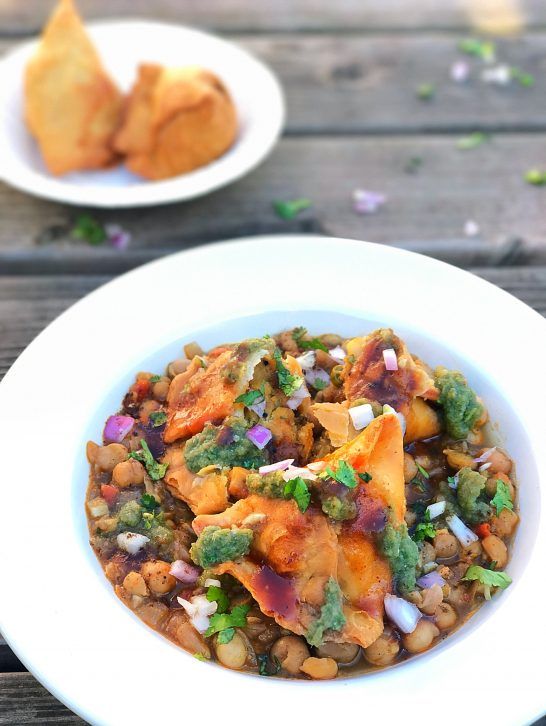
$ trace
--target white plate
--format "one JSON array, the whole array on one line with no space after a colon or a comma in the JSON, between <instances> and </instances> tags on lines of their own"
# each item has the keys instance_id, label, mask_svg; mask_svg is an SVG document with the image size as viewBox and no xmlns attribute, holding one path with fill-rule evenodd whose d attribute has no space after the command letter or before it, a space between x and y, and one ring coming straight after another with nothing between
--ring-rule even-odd
<instances>
[{"instance_id":1,"label":"white plate","mask_svg":"<svg viewBox=\"0 0 546 726\"><path fill-rule=\"evenodd\" d=\"M475 276L435 260L396 249L354 241L312 237L266 237L213 245L161 259L116 279L73 306L50 326L22 354L0 386L0 440L2 448L1 629L21 660L54 694L89 722L102 724L205 723L240 724L242 715L266 726L299 721L324 726L349 720L352 713L364 722L419 724L431 719L447 724L467 723L518 726L538 717L546 705L543 662L546 640L544 624L546 527L539 527L546 483L545 388L541 379L546 352L546 322L523 303ZM312 332L331 331L355 335L379 325L392 325L427 362L461 368L483 398L517 464L522 518L509 568L515 583L486 606L464 627L432 651L395 668L362 677L331 682L294 682L244 675L198 661L146 627L115 596L88 544L83 502L88 470L83 449L88 438L99 439L105 417L115 409L137 370L159 370L180 352L182 343L197 339L206 347L299 324L307 325Z\"/></svg>"},{"instance_id":2,"label":"white plate","mask_svg":"<svg viewBox=\"0 0 546 726\"><path fill-rule=\"evenodd\" d=\"M111 170L78 172L59 177L52 176L44 166L37 144L28 132L23 119L23 78L25 65L36 48L37 40L23 44L0 61L0 179L19 189L35 195L67 203L101 207L133 207L185 200L199 196L232 182L247 173L265 158L276 142L283 126L284 106L281 88L276 78L264 64L234 44L209 34L185 27L155 22L115 21L85 23L107 70L125 92L135 79L138 63L155 62L168 66L201 65L213 71L223 80L233 97L239 116L239 135L233 147L219 159L197 170L168 180L151 182L134 175L121 166Z\"/></svg>"}]
</instances>

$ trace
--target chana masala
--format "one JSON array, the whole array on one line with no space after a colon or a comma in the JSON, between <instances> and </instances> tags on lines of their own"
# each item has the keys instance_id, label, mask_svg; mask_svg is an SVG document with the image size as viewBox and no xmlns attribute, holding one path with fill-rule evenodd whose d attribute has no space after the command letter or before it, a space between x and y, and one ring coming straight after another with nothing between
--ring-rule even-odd
<instances>
[{"instance_id":1,"label":"chana masala","mask_svg":"<svg viewBox=\"0 0 546 726\"><path fill-rule=\"evenodd\" d=\"M327 679L387 666L435 646L501 589L512 583L505 570L518 519L511 457L487 440L487 410L461 373L441 367L434 370L412 353L390 328L348 340L332 334L313 337L302 327L274 335L216 347L206 353L194 342L160 374L140 372L124 397L120 410L106 420L102 444L87 443L90 477L86 503L92 546L119 598L144 622L198 658L264 676Z\"/></svg>"}]
</instances>

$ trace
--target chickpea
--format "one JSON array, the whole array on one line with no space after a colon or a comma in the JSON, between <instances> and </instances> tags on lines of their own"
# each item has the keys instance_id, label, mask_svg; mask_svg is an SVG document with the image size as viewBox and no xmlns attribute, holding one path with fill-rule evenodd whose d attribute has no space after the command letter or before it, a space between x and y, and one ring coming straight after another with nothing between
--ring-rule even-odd
<instances>
[{"instance_id":1,"label":"chickpea","mask_svg":"<svg viewBox=\"0 0 546 726\"><path fill-rule=\"evenodd\" d=\"M508 560L508 551L505 544L497 535L492 534L482 539L482 546L487 556L491 561L495 561L497 569L503 569Z\"/></svg>"},{"instance_id":2,"label":"chickpea","mask_svg":"<svg viewBox=\"0 0 546 726\"><path fill-rule=\"evenodd\" d=\"M343 344L343 338L336 334L327 333L329 334L323 334L318 337L324 345L330 348L334 348Z\"/></svg>"},{"instance_id":3,"label":"chickpea","mask_svg":"<svg viewBox=\"0 0 546 726\"><path fill-rule=\"evenodd\" d=\"M317 655L322 658L326 657L333 658L338 664L348 664L353 662L358 657L360 648L357 644L349 643L340 643L328 642L321 645L317 650Z\"/></svg>"},{"instance_id":4,"label":"chickpea","mask_svg":"<svg viewBox=\"0 0 546 726\"><path fill-rule=\"evenodd\" d=\"M434 618L435 623L440 630L444 630L452 628L456 623L458 618L457 613L450 603L441 602L437 609Z\"/></svg>"},{"instance_id":5,"label":"chickpea","mask_svg":"<svg viewBox=\"0 0 546 726\"><path fill-rule=\"evenodd\" d=\"M162 458L162 462L168 464L169 471L171 472L184 466L185 464L185 460L183 452L183 448L175 445L168 448Z\"/></svg>"},{"instance_id":6,"label":"chickpea","mask_svg":"<svg viewBox=\"0 0 546 726\"><path fill-rule=\"evenodd\" d=\"M195 356L199 356L203 355L203 351L200 345L195 342L191 342L184 346L184 351L185 357L191 361Z\"/></svg>"},{"instance_id":7,"label":"chickpea","mask_svg":"<svg viewBox=\"0 0 546 726\"><path fill-rule=\"evenodd\" d=\"M129 459L116 464L112 473L112 481L120 487L122 488L134 485L141 485L144 481L145 470L141 462L140 462L135 459Z\"/></svg>"},{"instance_id":8,"label":"chickpea","mask_svg":"<svg viewBox=\"0 0 546 726\"><path fill-rule=\"evenodd\" d=\"M413 526L417 521L417 514L411 510L407 509L404 516L405 521L408 527L409 528Z\"/></svg>"},{"instance_id":9,"label":"chickpea","mask_svg":"<svg viewBox=\"0 0 546 726\"><path fill-rule=\"evenodd\" d=\"M421 594L422 598L421 603L417 605L421 611L427 615L431 616L435 614L437 609L443 598L443 590L437 583L430 588L423 590Z\"/></svg>"},{"instance_id":10,"label":"chickpea","mask_svg":"<svg viewBox=\"0 0 546 726\"><path fill-rule=\"evenodd\" d=\"M167 397L170 384L170 380L166 378L162 378L162 379L154 384L152 388L152 393L155 399L161 402L165 401Z\"/></svg>"},{"instance_id":11,"label":"chickpea","mask_svg":"<svg viewBox=\"0 0 546 726\"><path fill-rule=\"evenodd\" d=\"M508 509L503 509L498 516L494 516L491 520L491 531L500 537L508 537L512 535L518 523L519 519L518 515L514 512Z\"/></svg>"},{"instance_id":12,"label":"chickpea","mask_svg":"<svg viewBox=\"0 0 546 726\"><path fill-rule=\"evenodd\" d=\"M425 541L422 544L420 552L420 563L423 565L427 564L436 560L436 551L432 543Z\"/></svg>"},{"instance_id":13,"label":"chickpea","mask_svg":"<svg viewBox=\"0 0 546 726\"><path fill-rule=\"evenodd\" d=\"M334 679L338 672L338 667L336 661L331 658L322 658L308 657L303 663L300 669L300 671L308 675L312 678L318 680Z\"/></svg>"},{"instance_id":14,"label":"chickpea","mask_svg":"<svg viewBox=\"0 0 546 726\"><path fill-rule=\"evenodd\" d=\"M128 452L126 447L121 444L116 443L112 443L98 448L93 462L99 470L107 472L112 472L116 465L121 462L126 460Z\"/></svg>"},{"instance_id":15,"label":"chickpea","mask_svg":"<svg viewBox=\"0 0 546 726\"><path fill-rule=\"evenodd\" d=\"M190 360L186 358L179 358L171 362L168 367L168 372L169 376L174 377L179 374L185 372L190 364Z\"/></svg>"},{"instance_id":16,"label":"chickpea","mask_svg":"<svg viewBox=\"0 0 546 726\"><path fill-rule=\"evenodd\" d=\"M509 490L511 500L514 501L515 497L515 489L513 484L510 479L507 475L503 473L499 473L488 478L485 487L486 492L491 498L495 496L497 489L498 483L497 485L498 480L503 481L507 486Z\"/></svg>"},{"instance_id":17,"label":"chickpea","mask_svg":"<svg viewBox=\"0 0 546 726\"><path fill-rule=\"evenodd\" d=\"M478 466L473 457L466 453L452 449L447 449L443 451L446 456L449 466L457 471L465 467L475 470Z\"/></svg>"},{"instance_id":18,"label":"chickpea","mask_svg":"<svg viewBox=\"0 0 546 726\"><path fill-rule=\"evenodd\" d=\"M476 446L481 446L484 441L484 436L483 429L476 429L469 431L466 440L469 444Z\"/></svg>"},{"instance_id":19,"label":"chickpea","mask_svg":"<svg viewBox=\"0 0 546 726\"><path fill-rule=\"evenodd\" d=\"M452 534L445 532L440 532L434 537L433 543L438 559L448 559L457 555L459 547L457 540Z\"/></svg>"},{"instance_id":20,"label":"chickpea","mask_svg":"<svg viewBox=\"0 0 546 726\"><path fill-rule=\"evenodd\" d=\"M112 532L116 529L118 522L117 517L110 517L104 516L99 519L96 523L97 528L104 532Z\"/></svg>"},{"instance_id":21,"label":"chickpea","mask_svg":"<svg viewBox=\"0 0 546 726\"><path fill-rule=\"evenodd\" d=\"M141 568L141 573L146 583L152 592L157 595L161 595L170 591L176 585L176 579L170 573L170 564L164 561L158 560L145 562Z\"/></svg>"},{"instance_id":22,"label":"chickpea","mask_svg":"<svg viewBox=\"0 0 546 726\"><path fill-rule=\"evenodd\" d=\"M237 670L241 669L245 665L248 655L248 653L245 641L237 631L229 643L220 643L216 639L215 651L219 662L226 667Z\"/></svg>"},{"instance_id":23,"label":"chickpea","mask_svg":"<svg viewBox=\"0 0 546 726\"><path fill-rule=\"evenodd\" d=\"M482 552L482 546L480 541L475 541L463 549L465 556L474 559L480 556Z\"/></svg>"},{"instance_id":24,"label":"chickpea","mask_svg":"<svg viewBox=\"0 0 546 726\"><path fill-rule=\"evenodd\" d=\"M408 483L417 475L418 471L417 466L414 459L412 455L404 451L404 479L405 483Z\"/></svg>"},{"instance_id":25,"label":"chickpea","mask_svg":"<svg viewBox=\"0 0 546 726\"><path fill-rule=\"evenodd\" d=\"M88 441L86 447L86 455L89 463L94 465L96 456L99 449L99 445L92 441Z\"/></svg>"},{"instance_id":26,"label":"chickpea","mask_svg":"<svg viewBox=\"0 0 546 726\"><path fill-rule=\"evenodd\" d=\"M303 640L295 636L283 636L274 643L270 651L271 658L277 658L282 668L292 675L298 674L304 661L309 658L309 651L307 646Z\"/></svg>"},{"instance_id":27,"label":"chickpea","mask_svg":"<svg viewBox=\"0 0 546 726\"><path fill-rule=\"evenodd\" d=\"M428 649L431 645L435 637L439 635L440 631L434 623L429 620L421 619L413 632L402 636L402 641L405 648L411 653L419 653Z\"/></svg>"},{"instance_id":28,"label":"chickpea","mask_svg":"<svg viewBox=\"0 0 546 726\"><path fill-rule=\"evenodd\" d=\"M123 580L123 586L128 593L132 595L147 596L149 593L146 583L142 575L135 571L130 571Z\"/></svg>"},{"instance_id":29,"label":"chickpea","mask_svg":"<svg viewBox=\"0 0 546 726\"><path fill-rule=\"evenodd\" d=\"M363 650L364 656L369 663L375 666L387 666L395 660L399 652L400 648L399 642L394 632L389 628L385 628L382 634L369 646Z\"/></svg>"},{"instance_id":30,"label":"chickpea","mask_svg":"<svg viewBox=\"0 0 546 726\"><path fill-rule=\"evenodd\" d=\"M512 467L512 462L506 453L497 448L497 449L490 454L486 462L491 464L488 470L492 473L497 473L510 474ZM483 449L480 454L484 451Z\"/></svg>"}]
</instances>

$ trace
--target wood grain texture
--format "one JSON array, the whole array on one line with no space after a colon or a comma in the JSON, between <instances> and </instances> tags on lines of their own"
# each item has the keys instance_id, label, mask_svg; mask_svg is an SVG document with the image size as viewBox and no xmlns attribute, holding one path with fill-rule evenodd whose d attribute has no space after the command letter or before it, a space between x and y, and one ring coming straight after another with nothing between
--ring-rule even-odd
<instances>
[{"instance_id":1,"label":"wood grain texture","mask_svg":"<svg viewBox=\"0 0 546 726\"><path fill-rule=\"evenodd\" d=\"M500 41L497 53L499 60L533 74L536 84L529 89L515 82L506 87L485 83L479 78L485 64L470 58L471 76L467 83L455 83L450 78L450 66L460 55L457 50L458 37L439 33L415 36L392 34L343 36L334 34L302 35L229 36L270 65L282 82L287 101L286 134L363 133L386 134L433 132L470 132L475 130L534 131L546 129L545 103L546 91L546 33L532 33L517 39ZM418 100L415 89L424 82L436 85L436 97L430 101ZM0 43L0 54L15 46L14 41Z\"/></svg>"},{"instance_id":2,"label":"wood grain texture","mask_svg":"<svg viewBox=\"0 0 546 726\"><path fill-rule=\"evenodd\" d=\"M258 1L253 3L243 0L154 0L153 5L145 0L79 0L78 5L86 18L133 16L150 17L220 30L255 32L279 30L366 30L370 31L387 29L413 30L445 28L460 29L468 27L469 21L464 0L414 0L409 8L406 0L297 0ZM3 0L0 6L0 28L3 33L20 34L37 31L54 5L54 0ZM546 9L543 0L521 0L518 4L525 22L531 26L546 24Z\"/></svg>"},{"instance_id":3,"label":"wood grain texture","mask_svg":"<svg viewBox=\"0 0 546 726\"><path fill-rule=\"evenodd\" d=\"M546 134L529 135L505 134L470 152L456 149L456 136L349 138L289 138L282 140L268 160L244 179L205 198L172 205L141 209L92 212L100 221L122 224L134 237L126 253L67 240L68 233L79 210L33 198L0 184L0 272L118 272L162 254L212 240L266 233L314 232L399 245L465 266L546 260L546 189L527 185L521 175L543 158ZM351 193L358 186L386 193L388 203L373 215L358 215L352 210ZM273 199L310 198L314 205L290 222L279 219L271 208ZM403 169L411 157L421 157L423 164L417 174L406 174ZM481 230L477 237L464 237L464 223L475 219Z\"/></svg>"},{"instance_id":4,"label":"wood grain texture","mask_svg":"<svg viewBox=\"0 0 546 726\"><path fill-rule=\"evenodd\" d=\"M4 726L21 726L25 724L40 725L45 724L84 724L85 722L74 714L57 700L28 673L0 673L0 724Z\"/></svg>"}]
</instances>

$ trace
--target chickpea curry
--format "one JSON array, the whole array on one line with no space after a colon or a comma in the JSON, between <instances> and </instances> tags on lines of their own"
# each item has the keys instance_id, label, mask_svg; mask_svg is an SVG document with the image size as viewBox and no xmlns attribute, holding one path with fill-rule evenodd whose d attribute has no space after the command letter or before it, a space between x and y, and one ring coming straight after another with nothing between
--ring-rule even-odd
<instances>
[{"instance_id":1,"label":"chickpea curry","mask_svg":"<svg viewBox=\"0 0 546 726\"><path fill-rule=\"evenodd\" d=\"M329 334L313 337L302 327L275 335L218 346L206 353L195 343L184 346L184 356L171 362L164 373L138 372L118 411L107 419L101 444L87 443L90 477L86 503L92 546L119 598L144 622L201 660L213 660L227 667L266 676L330 679L394 664L439 643L496 593L512 583L505 570L518 519L512 461L502 449L487 444L487 409L460 372L440 367L432 370L389 328L351 339Z\"/></svg>"}]
</instances>

